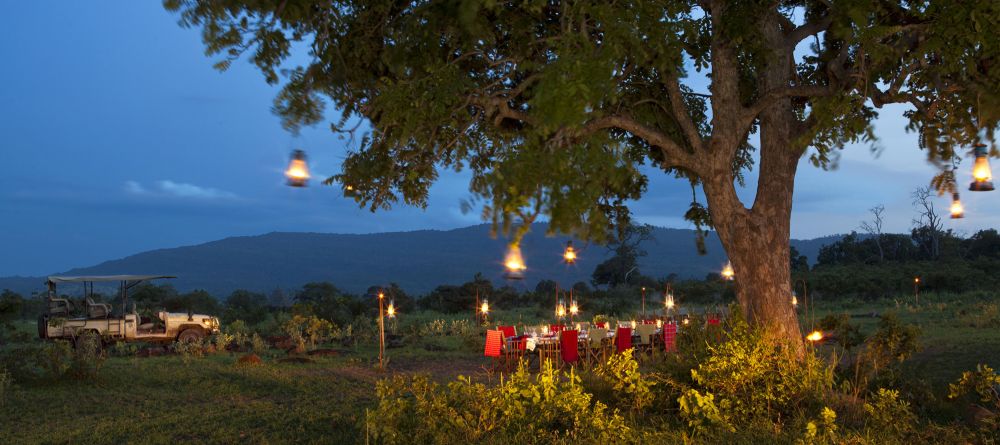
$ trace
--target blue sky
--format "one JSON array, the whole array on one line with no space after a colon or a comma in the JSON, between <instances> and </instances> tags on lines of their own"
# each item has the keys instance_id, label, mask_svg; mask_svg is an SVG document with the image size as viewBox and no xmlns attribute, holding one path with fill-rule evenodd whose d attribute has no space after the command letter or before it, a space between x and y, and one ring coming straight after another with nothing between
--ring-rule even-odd
<instances>
[{"instance_id":1,"label":"blue sky","mask_svg":"<svg viewBox=\"0 0 1000 445\"><path fill-rule=\"evenodd\" d=\"M214 60L204 57L198 29L184 29L155 1L97 1L8 2L0 19L0 222L0 275L43 275L152 249L195 244L234 235L254 235L277 230L352 233L462 227L480 222L477 213L462 214L459 201L468 197L466 177L447 173L433 189L427 210L404 207L376 214L360 209L333 189L316 185L303 190L284 187L281 171L293 146L308 150L315 177L336 172L346 146L323 125L292 138L269 111L275 92L249 64L241 61L223 74L210 68ZM904 132L903 107L886 108L876 126L883 152L877 160L864 145L845 149L837 171L825 172L803 164L796 187L792 229L794 238L808 238L855 229L873 204L885 204L889 231L908 231L914 213L908 197L913 188L927 184L934 171L917 148L915 135ZM648 195L633 205L639 221L667 227L690 227L681 217L691 197L687 184L652 172ZM967 234L1000 223L996 194L963 194L968 218L945 224ZM750 203L754 188L753 178L740 196ZM949 203L943 197L937 201L943 212ZM960 182L968 183L968 173L963 169Z\"/></svg>"}]
</instances>

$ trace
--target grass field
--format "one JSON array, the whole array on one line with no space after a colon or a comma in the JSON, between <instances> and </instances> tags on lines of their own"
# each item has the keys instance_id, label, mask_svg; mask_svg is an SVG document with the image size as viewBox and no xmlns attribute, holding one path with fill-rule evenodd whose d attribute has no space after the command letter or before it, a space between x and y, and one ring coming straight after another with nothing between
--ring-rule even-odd
<instances>
[{"instance_id":1,"label":"grass field","mask_svg":"<svg viewBox=\"0 0 1000 445\"><path fill-rule=\"evenodd\" d=\"M200 358L186 358L174 355L159 357L109 357L97 377L82 382L69 379L17 382L7 391L0 406L0 444L49 443L365 443L364 417L375 401L374 386L378 380L392 374L428 373L442 382L463 374L482 381L488 380L478 341L453 337L410 339L403 347L390 349L388 371L377 369L377 351L371 344L343 349L339 356L314 358L314 363L280 363L284 353L276 350L264 355L262 366L237 366L238 353L219 353ZM917 307L910 301L867 303L815 304L816 320L827 314L847 312L866 334L874 330L879 319L868 315L894 310L904 322L920 326L922 350L907 362L905 371L910 377L926 380L938 395L946 393L946 384L981 362L1000 369L1000 318L997 301L986 298L940 297L927 295ZM501 318L526 320L537 311L501 313ZM417 314L410 323L426 323L439 314ZM802 316L808 328L810 317Z\"/></svg>"}]
</instances>

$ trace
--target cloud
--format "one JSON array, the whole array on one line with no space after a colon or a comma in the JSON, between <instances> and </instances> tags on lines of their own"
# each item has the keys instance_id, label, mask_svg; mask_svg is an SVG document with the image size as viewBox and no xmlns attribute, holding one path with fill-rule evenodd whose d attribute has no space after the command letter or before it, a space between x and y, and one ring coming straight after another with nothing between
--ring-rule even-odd
<instances>
[{"instance_id":1,"label":"cloud","mask_svg":"<svg viewBox=\"0 0 1000 445\"><path fill-rule=\"evenodd\" d=\"M125 191L130 194L137 195L148 195L163 196L209 200L226 199L237 199L240 197L234 193L228 191L186 183L176 182L169 180L161 180L156 182L153 189L148 189L138 182L133 180L125 181Z\"/></svg>"}]
</instances>

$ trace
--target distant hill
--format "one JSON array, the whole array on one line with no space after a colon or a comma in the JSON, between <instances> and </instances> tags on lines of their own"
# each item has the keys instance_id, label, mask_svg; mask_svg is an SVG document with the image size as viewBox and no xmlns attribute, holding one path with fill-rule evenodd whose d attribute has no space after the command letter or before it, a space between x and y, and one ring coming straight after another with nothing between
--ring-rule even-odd
<instances>
[{"instance_id":1,"label":"distant hill","mask_svg":"<svg viewBox=\"0 0 1000 445\"><path fill-rule=\"evenodd\" d=\"M141 274L149 273L177 275L179 279L169 281L180 291L202 289L221 297L236 289L268 291L278 288L295 289L310 281L328 281L348 292L362 292L370 286L394 282L410 293L426 293L438 285L463 283L478 273L502 283L502 260L506 244L503 239L490 239L488 224L452 230L428 230L371 234L271 233L257 236L233 237L198 245L153 250L91 266L57 273L62 275ZM720 270L726 259L715 233L706 240L708 255L697 255L693 230L656 228L653 239L642 246L649 254L640 260L640 271L646 275L660 278L674 272L681 277L703 278L707 273ZM580 257L576 266L561 264L561 253L568 237L545 237L545 224L536 224L521 245L528 269L525 280L515 285L531 288L541 279L554 279L565 285L588 280L595 266L610 256L606 247L576 242ZM24 294L43 290L44 277L0 277L0 289L8 288ZM792 244L813 262L821 246L839 239L840 235L809 240L793 240Z\"/></svg>"}]
</instances>

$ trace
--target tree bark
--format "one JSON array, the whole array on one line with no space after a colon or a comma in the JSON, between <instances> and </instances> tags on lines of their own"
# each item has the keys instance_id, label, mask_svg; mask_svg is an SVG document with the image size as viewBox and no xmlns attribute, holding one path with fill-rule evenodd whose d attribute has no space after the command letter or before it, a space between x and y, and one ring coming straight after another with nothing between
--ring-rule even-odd
<instances>
[{"instance_id":1,"label":"tree bark","mask_svg":"<svg viewBox=\"0 0 1000 445\"><path fill-rule=\"evenodd\" d=\"M731 135L712 140L713 150L718 155L712 162L710 173L703 183L713 224L728 255L735 273L736 295L748 321L763 330L772 340L783 343L800 354L804 351L803 338L791 299L791 276L789 256L790 222L795 174L805 147L797 145L794 134L798 122L789 97L775 99L762 108L758 118L760 126L760 165L756 196L752 207L747 210L737 196L732 169L732 156L745 136L735 137ZM784 37L777 19L761 24L773 50L758 82L759 91L773 91L786 87L794 70L791 64L790 49L782 44ZM713 110L717 125L729 116L740 115L744 108L738 104L729 103ZM713 70L713 77L727 78L725 73L718 77Z\"/></svg>"}]
</instances>

